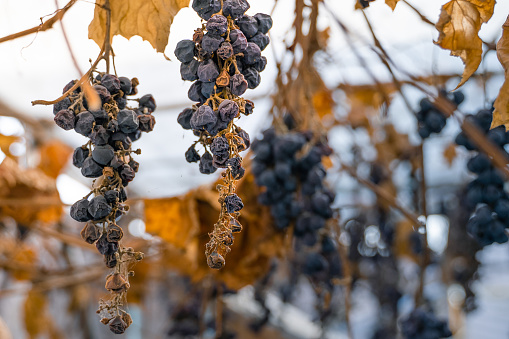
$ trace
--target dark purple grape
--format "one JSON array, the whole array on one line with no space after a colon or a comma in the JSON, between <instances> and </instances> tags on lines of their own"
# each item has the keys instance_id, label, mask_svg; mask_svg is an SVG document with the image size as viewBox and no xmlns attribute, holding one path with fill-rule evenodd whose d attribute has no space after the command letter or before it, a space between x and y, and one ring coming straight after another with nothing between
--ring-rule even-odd
<instances>
[{"instance_id":1,"label":"dark purple grape","mask_svg":"<svg viewBox=\"0 0 509 339\"><path fill-rule=\"evenodd\" d=\"M245 0L224 0L223 3L223 12L224 16L228 17L228 16L232 18L233 19L237 19L241 18L244 14L250 7L249 3Z\"/></svg>"},{"instance_id":2,"label":"dark purple grape","mask_svg":"<svg viewBox=\"0 0 509 339\"><path fill-rule=\"evenodd\" d=\"M175 51L175 55L180 62L185 63L191 62L194 58L195 50L195 43L191 40L183 40L178 43L177 44Z\"/></svg>"},{"instance_id":3,"label":"dark purple grape","mask_svg":"<svg viewBox=\"0 0 509 339\"><path fill-rule=\"evenodd\" d=\"M99 96L101 100L102 104L104 104L110 101L111 97L111 95L109 91L104 86L100 85L94 85L93 87L96 92Z\"/></svg>"},{"instance_id":4,"label":"dark purple grape","mask_svg":"<svg viewBox=\"0 0 509 339\"><path fill-rule=\"evenodd\" d=\"M213 166L213 159L212 155L209 152L205 152L202 156L200 160L199 167L200 172L203 174L211 174L217 171L217 168Z\"/></svg>"},{"instance_id":5,"label":"dark purple grape","mask_svg":"<svg viewBox=\"0 0 509 339\"><path fill-rule=\"evenodd\" d=\"M251 38L258 33L258 22L255 18L248 15L243 15L243 16L239 18L236 22L240 29L249 40Z\"/></svg>"},{"instance_id":6,"label":"dark purple grape","mask_svg":"<svg viewBox=\"0 0 509 339\"><path fill-rule=\"evenodd\" d=\"M112 208L104 196L100 195L91 199L88 206L88 211L94 221L97 221L102 219L106 217L112 212Z\"/></svg>"},{"instance_id":7,"label":"dark purple grape","mask_svg":"<svg viewBox=\"0 0 509 339\"><path fill-rule=\"evenodd\" d=\"M214 62L214 61L210 59L208 60L203 62L199 65L197 75L198 73L199 80L203 82L214 82L217 78L219 75L219 71L217 66Z\"/></svg>"},{"instance_id":8,"label":"dark purple grape","mask_svg":"<svg viewBox=\"0 0 509 339\"><path fill-rule=\"evenodd\" d=\"M192 7L198 14L201 18L205 20L209 20L212 16L213 14L218 13L221 9L221 4L219 0L193 0Z\"/></svg>"},{"instance_id":9,"label":"dark purple grape","mask_svg":"<svg viewBox=\"0 0 509 339\"><path fill-rule=\"evenodd\" d=\"M113 158L115 154L114 148L109 145L105 145L103 146L96 146L95 148L92 152L92 157L94 161L101 165L108 165Z\"/></svg>"},{"instance_id":10,"label":"dark purple grape","mask_svg":"<svg viewBox=\"0 0 509 339\"><path fill-rule=\"evenodd\" d=\"M267 34L270 29L272 28L273 22L271 16L263 13L258 13L254 15L254 17L257 21L258 25L258 32L259 32L263 34Z\"/></svg>"},{"instance_id":11,"label":"dark purple grape","mask_svg":"<svg viewBox=\"0 0 509 339\"><path fill-rule=\"evenodd\" d=\"M120 80L114 75L109 74L105 74L101 79L101 85L105 87L108 91L110 93L115 94L113 93L118 93L121 88Z\"/></svg>"},{"instance_id":12,"label":"dark purple grape","mask_svg":"<svg viewBox=\"0 0 509 339\"><path fill-rule=\"evenodd\" d=\"M103 173L103 167L101 166L92 159L92 157L88 157L83 163L83 165L81 168L81 172L84 177L91 178L95 178L100 177Z\"/></svg>"},{"instance_id":13,"label":"dark purple grape","mask_svg":"<svg viewBox=\"0 0 509 339\"><path fill-rule=\"evenodd\" d=\"M246 65L253 65L258 62L261 58L261 50L259 46L253 42L249 42L244 52L243 51L244 57L242 58L242 62Z\"/></svg>"},{"instance_id":14,"label":"dark purple grape","mask_svg":"<svg viewBox=\"0 0 509 339\"><path fill-rule=\"evenodd\" d=\"M84 162L88 157L90 153L88 148L80 147L78 147L74 150L73 155L73 165L78 168L82 167Z\"/></svg>"},{"instance_id":15,"label":"dark purple grape","mask_svg":"<svg viewBox=\"0 0 509 339\"><path fill-rule=\"evenodd\" d=\"M202 105L192 116L190 121L192 129L199 130L208 130L214 127L217 121L217 117L211 107L207 105Z\"/></svg>"},{"instance_id":16,"label":"dark purple grape","mask_svg":"<svg viewBox=\"0 0 509 339\"><path fill-rule=\"evenodd\" d=\"M71 207L70 212L70 216L75 220L79 222L86 222L90 220L91 220L92 216L88 213L89 201L86 199L81 199L73 204Z\"/></svg>"},{"instance_id":17,"label":"dark purple grape","mask_svg":"<svg viewBox=\"0 0 509 339\"><path fill-rule=\"evenodd\" d=\"M227 32L228 28L228 22L226 17L222 15L216 15L212 17L211 17L206 24L206 28L208 32L208 34L215 36L221 36L225 34Z\"/></svg>"},{"instance_id":18,"label":"dark purple grape","mask_svg":"<svg viewBox=\"0 0 509 339\"><path fill-rule=\"evenodd\" d=\"M119 77L120 87L120 88L124 94L125 95L127 95L131 92L132 88L132 83L130 79L126 77Z\"/></svg>"},{"instance_id":19,"label":"dark purple grape","mask_svg":"<svg viewBox=\"0 0 509 339\"><path fill-rule=\"evenodd\" d=\"M68 109L71 105L72 104L70 99L71 98L67 97L65 98L53 105L53 114L55 114L55 115L62 110L64 110Z\"/></svg>"},{"instance_id":20,"label":"dark purple grape","mask_svg":"<svg viewBox=\"0 0 509 339\"><path fill-rule=\"evenodd\" d=\"M231 77L230 82L230 89L232 94L237 96L241 96L245 93L248 88L248 82L245 80L244 75L240 74L236 74Z\"/></svg>"},{"instance_id":21,"label":"dark purple grape","mask_svg":"<svg viewBox=\"0 0 509 339\"><path fill-rule=\"evenodd\" d=\"M180 113L177 119L178 123L185 129L188 130L192 129L191 123L191 119L195 111L196 110L194 110L190 108L186 108Z\"/></svg>"},{"instance_id":22,"label":"dark purple grape","mask_svg":"<svg viewBox=\"0 0 509 339\"><path fill-rule=\"evenodd\" d=\"M270 38L266 35L262 33L259 33L257 34L249 40L251 42L256 44L260 49L262 52L268 46L270 42Z\"/></svg>"},{"instance_id":23,"label":"dark purple grape","mask_svg":"<svg viewBox=\"0 0 509 339\"><path fill-rule=\"evenodd\" d=\"M229 100L225 100L219 105L218 110L220 119L224 121L225 122L229 122L235 118L239 113L239 106L233 101Z\"/></svg>"},{"instance_id":24,"label":"dark purple grape","mask_svg":"<svg viewBox=\"0 0 509 339\"><path fill-rule=\"evenodd\" d=\"M85 111L77 115L77 118L76 123L74 128L76 132L85 136L89 136L92 131L93 125L94 127L95 120L94 116L89 112Z\"/></svg>"},{"instance_id":25,"label":"dark purple grape","mask_svg":"<svg viewBox=\"0 0 509 339\"><path fill-rule=\"evenodd\" d=\"M231 58L234 54L233 47L231 43L229 42L223 42L217 51L217 54L221 59L226 60Z\"/></svg>"},{"instance_id":26,"label":"dark purple grape","mask_svg":"<svg viewBox=\"0 0 509 339\"><path fill-rule=\"evenodd\" d=\"M246 37L242 31L238 29L233 29L235 30L231 30L229 35L233 50L235 54L243 53L247 47L248 46L248 42Z\"/></svg>"},{"instance_id":27,"label":"dark purple grape","mask_svg":"<svg viewBox=\"0 0 509 339\"><path fill-rule=\"evenodd\" d=\"M146 115L140 115L138 119L139 119L139 130L143 132L149 132L153 131L155 124L155 118L153 115L149 114L144 114Z\"/></svg>"},{"instance_id":28,"label":"dark purple grape","mask_svg":"<svg viewBox=\"0 0 509 339\"><path fill-rule=\"evenodd\" d=\"M198 67L200 64L198 60L194 59L193 60L187 63L182 63L180 67L180 71L182 79L182 80L189 81L194 81L198 79L197 70L198 72Z\"/></svg>"},{"instance_id":29,"label":"dark purple grape","mask_svg":"<svg viewBox=\"0 0 509 339\"><path fill-rule=\"evenodd\" d=\"M194 145L193 145L186 151L185 156L187 162L192 163L200 161L201 158L199 154L196 150Z\"/></svg>"},{"instance_id":30,"label":"dark purple grape","mask_svg":"<svg viewBox=\"0 0 509 339\"><path fill-rule=\"evenodd\" d=\"M225 137L215 137L210 147L210 149L213 155L224 155L229 153L229 149L230 147L228 141Z\"/></svg>"},{"instance_id":31,"label":"dark purple grape","mask_svg":"<svg viewBox=\"0 0 509 339\"><path fill-rule=\"evenodd\" d=\"M138 118L135 112L131 110L126 109L118 112L117 117L117 118L119 125L119 129L124 133L131 133L137 130L139 126L139 123Z\"/></svg>"},{"instance_id":32,"label":"dark purple grape","mask_svg":"<svg viewBox=\"0 0 509 339\"><path fill-rule=\"evenodd\" d=\"M237 212L243 209L244 205L242 201L238 195L236 194L231 194L226 197L224 202L226 207L227 213L232 213Z\"/></svg>"},{"instance_id":33,"label":"dark purple grape","mask_svg":"<svg viewBox=\"0 0 509 339\"><path fill-rule=\"evenodd\" d=\"M147 108L148 112L152 113L153 112L154 112L157 106L154 97L150 94L149 94L142 96L139 100L139 104L140 108Z\"/></svg>"},{"instance_id":34,"label":"dark purple grape","mask_svg":"<svg viewBox=\"0 0 509 339\"><path fill-rule=\"evenodd\" d=\"M243 71L243 73L244 77L248 84L248 88L250 89L254 89L260 85L261 79L259 72L257 71L253 68L249 68Z\"/></svg>"},{"instance_id":35,"label":"dark purple grape","mask_svg":"<svg viewBox=\"0 0 509 339\"><path fill-rule=\"evenodd\" d=\"M55 115L54 120L57 125L63 129L68 131L74 129L76 120L76 117L73 111L68 109L65 109L61 110Z\"/></svg>"}]
</instances>

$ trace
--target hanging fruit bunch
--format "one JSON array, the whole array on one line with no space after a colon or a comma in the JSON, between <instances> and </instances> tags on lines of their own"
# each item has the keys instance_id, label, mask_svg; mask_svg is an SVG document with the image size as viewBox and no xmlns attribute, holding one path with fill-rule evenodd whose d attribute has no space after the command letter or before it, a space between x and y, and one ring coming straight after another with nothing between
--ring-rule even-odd
<instances>
[{"instance_id":1,"label":"hanging fruit bunch","mask_svg":"<svg viewBox=\"0 0 509 339\"><path fill-rule=\"evenodd\" d=\"M140 138L143 132L152 132L156 120L152 114L156 107L155 99L149 94L137 99L131 99L138 107L129 106L127 97L137 94L138 80L99 72L95 78L90 78L90 88L98 94L100 105L89 104L85 95L85 86L75 86L76 81L72 81L64 87L63 94L76 87L64 99L56 103L53 107L55 123L65 130L73 130L89 139L87 143L74 150L73 163L81 172L84 177L95 179L90 193L72 205L70 212L71 217L77 221L86 223L81 232L82 239L91 244L95 244L99 253L103 255L106 266L114 270L107 278L105 288L112 293L112 299L107 301L101 300L98 312L101 316L101 322L109 325L111 331L118 334L123 333L131 323L131 317L123 308L129 286L130 266L143 258L143 253L122 246L123 231L117 222L130 208L124 203L127 199L126 187L134 178L140 164L133 159L133 155L142 151L132 149L132 143Z\"/></svg>"},{"instance_id":2,"label":"hanging fruit bunch","mask_svg":"<svg viewBox=\"0 0 509 339\"><path fill-rule=\"evenodd\" d=\"M266 67L267 59L260 54L269 44L268 32L272 26L271 16L261 13L251 16L244 14L251 7L246 0L194 0L192 6L205 23L195 31L192 40L183 40L178 43L175 52L176 57L181 63L181 75L183 80L193 81L188 94L190 100L197 103L191 107L184 110L178 117L178 122L184 129L191 130L199 138L188 150L185 155L188 162L198 162L201 174L211 174L222 168L226 169L222 176L224 184L218 185L219 201L222 206L218 220L210 234L210 241L206 247L207 264L212 268L219 269L225 265L225 255L229 252L234 240L233 234L241 231L242 227L238 221L239 212L245 206L236 192L236 181L244 176L245 170L242 166L241 152L250 148L250 136L236 124L241 115L250 115L254 108L254 103L241 97L249 89L255 89L260 83L260 74ZM199 144L202 148L202 155L196 150Z\"/></svg>"}]
</instances>

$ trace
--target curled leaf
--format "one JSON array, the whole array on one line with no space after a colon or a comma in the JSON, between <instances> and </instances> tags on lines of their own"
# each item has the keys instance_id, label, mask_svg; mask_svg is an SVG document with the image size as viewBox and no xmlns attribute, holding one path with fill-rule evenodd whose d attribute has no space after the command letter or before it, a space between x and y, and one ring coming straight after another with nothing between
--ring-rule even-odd
<instances>
[{"instance_id":1,"label":"curled leaf","mask_svg":"<svg viewBox=\"0 0 509 339\"><path fill-rule=\"evenodd\" d=\"M497 44L497 56L505 71L505 81L501 88L498 96L494 104L495 108L493 114L492 128L505 124L506 130L509 130L509 15L503 26L503 33L501 38Z\"/></svg>"},{"instance_id":2,"label":"curled leaf","mask_svg":"<svg viewBox=\"0 0 509 339\"><path fill-rule=\"evenodd\" d=\"M493 14L495 4L495 0L451 0L443 6L436 27L439 32L439 36L436 44L445 49L451 50L451 55L460 57L465 65L465 69L460 82L456 88L458 88L464 84L478 68L482 59L482 41L478 35L481 25L489 20Z\"/></svg>"}]
</instances>

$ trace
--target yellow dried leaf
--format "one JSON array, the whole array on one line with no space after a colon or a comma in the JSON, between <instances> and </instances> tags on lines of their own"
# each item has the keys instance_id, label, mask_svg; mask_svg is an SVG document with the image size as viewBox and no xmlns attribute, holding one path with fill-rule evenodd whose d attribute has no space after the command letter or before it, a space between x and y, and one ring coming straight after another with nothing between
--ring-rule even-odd
<instances>
[{"instance_id":1,"label":"yellow dried leaf","mask_svg":"<svg viewBox=\"0 0 509 339\"><path fill-rule=\"evenodd\" d=\"M18 142L20 141L20 137L14 136L7 136L0 134L0 149L6 156L11 157L13 156L10 152L10 147L12 143Z\"/></svg>"},{"instance_id":2,"label":"yellow dried leaf","mask_svg":"<svg viewBox=\"0 0 509 339\"><path fill-rule=\"evenodd\" d=\"M465 65L465 69L460 82L456 88L458 88L464 84L477 69L482 59L482 41L478 35L481 25L489 20L492 16L496 0L452 0L443 6L436 27L439 32L439 36L436 44L445 49L451 50L451 55L460 57Z\"/></svg>"},{"instance_id":3,"label":"yellow dried leaf","mask_svg":"<svg viewBox=\"0 0 509 339\"><path fill-rule=\"evenodd\" d=\"M38 166L45 174L52 178L57 178L63 168L67 163L72 152L73 151L71 147L57 140L51 140L40 147L40 162Z\"/></svg>"},{"instance_id":4,"label":"yellow dried leaf","mask_svg":"<svg viewBox=\"0 0 509 339\"><path fill-rule=\"evenodd\" d=\"M503 31L501 39L497 42L497 56L505 71L505 81L501 88L498 96L494 104L494 108L492 126L490 127L494 128L501 125L505 125L507 131L509 128L509 16L508 16L503 26Z\"/></svg>"},{"instance_id":5,"label":"yellow dried leaf","mask_svg":"<svg viewBox=\"0 0 509 339\"><path fill-rule=\"evenodd\" d=\"M456 151L456 147L454 143L451 143L448 147L444 149L443 155L445 159L446 159L449 166L450 167L451 167L457 154Z\"/></svg>"},{"instance_id":6,"label":"yellow dried leaf","mask_svg":"<svg viewBox=\"0 0 509 339\"><path fill-rule=\"evenodd\" d=\"M111 21L110 42L114 35L120 35L128 39L137 35L148 41L159 52L163 53L168 42L170 31L170 27L175 17L180 9L189 5L190 0L153 0L149 1L141 0L110 0L111 16ZM89 38L94 40L100 46L102 46L105 38L106 26L106 12L102 7L106 0L97 0L93 19L89 27Z\"/></svg>"},{"instance_id":7,"label":"yellow dried leaf","mask_svg":"<svg viewBox=\"0 0 509 339\"><path fill-rule=\"evenodd\" d=\"M20 267L19 271L13 271L13 277L18 280L27 280L31 278L32 274L30 273L30 269L35 268L35 264L36 262L37 256L33 249L32 249L23 245L21 249L20 247L14 254L11 259L13 263Z\"/></svg>"},{"instance_id":8,"label":"yellow dried leaf","mask_svg":"<svg viewBox=\"0 0 509 339\"><path fill-rule=\"evenodd\" d=\"M30 338L37 338L41 334L45 334L46 325L45 321L46 317L47 300L45 295L39 292L31 291L28 295L24 305L24 312L25 328Z\"/></svg>"},{"instance_id":9,"label":"yellow dried leaf","mask_svg":"<svg viewBox=\"0 0 509 339\"><path fill-rule=\"evenodd\" d=\"M178 248L185 249L188 244L198 231L199 229L195 202L187 196L181 198L179 197L160 199L155 199L145 200L145 215L146 231L159 237Z\"/></svg>"},{"instance_id":10,"label":"yellow dried leaf","mask_svg":"<svg viewBox=\"0 0 509 339\"><path fill-rule=\"evenodd\" d=\"M399 0L386 0L385 3L394 11L397 4Z\"/></svg>"},{"instance_id":11,"label":"yellow dried leaf","mask_svg":"<svg viewBox=\"0 0 509 339\"><path fill-rule=\"evenodd\" d=\"M319 117L323 119L325 117L333 114L334 102L331 91L326 89L318 91L314 94L312 100L314 108Z\"/></svg>"}]
</instances>

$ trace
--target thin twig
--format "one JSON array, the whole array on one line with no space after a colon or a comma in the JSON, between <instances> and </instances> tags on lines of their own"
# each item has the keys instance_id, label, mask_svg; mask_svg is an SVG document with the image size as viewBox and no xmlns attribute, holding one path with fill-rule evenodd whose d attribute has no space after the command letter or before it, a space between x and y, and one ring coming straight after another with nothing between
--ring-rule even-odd
<instances>
[{"instance_id":1,"label":"thin twig","mask_svg":"<svg viewBox=\"0 0 509 339\"><path fill-rule=\"evenodd\" d=\"M63 36L67 46L74 65L79 74L79 76L82 76L83 72L81 70L73 52L72 48L64 27L63 22L64 21L60 20L59 21ZM58 0L55 0L55 4L58 9Z\"/></svg>"},{"instance_id":2,"label":"thin twig","mask_svg":"<svg viewBox=\"0 0 509 339\"><path fill-rule=\"evenodd\" d=\"M369 181L359 177L353 168L343 163L341 164L342 168L346 170L350 175L362 184L374 192L380 199L384 200L395 209L397 210L410 221L413 225L417 226L422 226L423 223L419 220L417 215L409 211L398 203L395 197L382 188Z\"/></svg>"},{"instance_id":3,"label":"thin twig","mask_svg":"<svg viewBox=\"0 0 509 339\"><path fill-rule=\"evenodd\" d=\"M419 284L415 300L417 306L423 302L423 296L425 280L425 273L427 266L429 262L430 255L427 238L427 197L426 199L427 189L425 172L424 149L424 141L420 147L420 154L419 158L420 162L421 178L420 182L421 202L421 212L424 216L426 221L422 225L424 232L424 247L422 255L420 259L420 267Z\"/></svg>"},{"instance_id":4,"label":"thin twig","mask_svg":"<svg viewBox=\"0 0 509 339\"><path fill-rule=\"evenodd\" d=\"M32 28L0 38L0 43L7 41L16 39L24 36L43 31L50 29L54 23L62 19L64 15L78 0L70 0L63 8L56 11L54 16L37 26ZM41 20L42 22L42 17Z\"/></svg>"}]
</instances>

